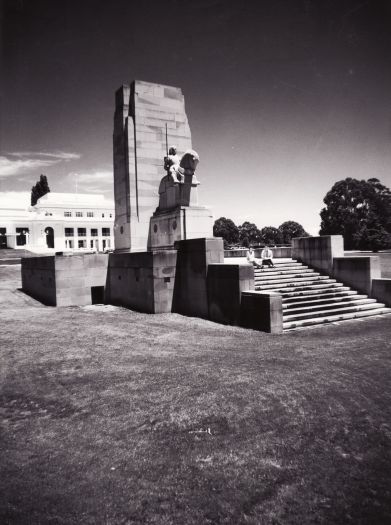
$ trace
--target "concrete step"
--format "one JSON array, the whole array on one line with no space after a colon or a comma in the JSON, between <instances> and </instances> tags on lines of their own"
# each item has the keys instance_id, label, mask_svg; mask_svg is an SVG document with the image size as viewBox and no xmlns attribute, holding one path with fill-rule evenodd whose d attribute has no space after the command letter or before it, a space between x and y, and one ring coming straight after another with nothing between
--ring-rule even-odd
<instances>
[{"instance_id":1,"label":"concrete step","mask_svg":"<svg viewBox=\"0 0 391 525\"><path fill-rule=\"evenodd\" d=\"M333 309L323 309L319 311L315 311L311 310L304 313L298 313L290 315L283 315L283 321L292 321L310 319L327 317L330 315L337 315L347 314L360 311L375 310L379 308L383 308L385 305L381 303L377 303L376 300L374 303L354 306L345 306L341 308Z\"/></svg>"},{"instance_id":2,"label":"concrete step","mask_svg":"<svg viewBox=\"0 0 391 525\"><path fill-rule=\"evenodd\" d=\"M318 312L328 312L332 310L343 310L347 308L361 307L363 306L376 304L376 299L368 298L358 299L349 301L331 302L324 304L315 305L313 304L297 307L295 308L283 309L283 317L284 319L289 317L296 316L300 314L308 314L306 313L314 314Z\"/></svg>"},{"instance_id":3,"label":"concrete step","mask_svg":"<svg viewBox=\"0 0 391 525\"><path fill-rule=\"evenodd\" d=\"M379 307L380 308L374 309L343 314L336 314L330 315L323 317L311 318L302 320L290 321L283 322L283 330L287 331L299 328L328 323L370 317L381 315L391 314L391 308Z\"/></svg>"},{"instance_id":4,"label":"concrete step","mask_svg":"<svg viewBox=\"0 0 391 525\"><path fill-rule=\"evenodd\" d=\"M307 282L308 283L312 283L322 281L329 281L330 279L328 276L314 275L311 275L304 276L298 276L293 279L282 278L278 278L263 280L257 280L254 285L262 287L272 285L280 285L289 284L299 286L303 283Z\"/></svg>"},{"instance_id":5,"label":"concrete step","mask_svg":"<svg viewBox=\"0 0 391 525\"><path fill-rule=\"evenodd\" d=\"M309 297L313 298L318 296L339 295L347 293L352 294L357 294L357 292L348 288L350 287L343 286L338 283L338 287L333 286L333 287L330 286L322 288L309 289L290 291L285 291L285 290L281 292L283 302L287 302L291 300L305 300Z\"/></svg>"},{"instance_id":6,"label":"concrete step","mask_svg":"<svg viewBox=\"0 0 391 525\"><path fill-rule=\"evenodd\" d=\"M305 266L299 263L276 263L278 264L274 264L275 268L267 267L266 266L262 269L265 271L285 270L299 268L308 268L308 266ZM262 271L258 268L255 268L256 271Z\"/></svg>"},{"instance_id":7,"label":"concrete step","mask_svg":"<svg viewBox=\"0 0 391 525\"><path fill-rule=\"evenodd\" d=\"M356 291L352 291L343 293L336 297L335 294L325 294L318 296L308 298L308 296L300 298L301 300L297 301L295 300L287 302L284 298L282 303L283 310L289 310L293 308L298 308L308 306L315 306L327 304L340 303L346 301L354 301L358 300L367 299L367 295L358 295Z\"/></svg>"},{"instance_id":8,"label":"concrete step","mask_svg":"<svg viewBox=\"0 0 391 525\"><path fill-rule=\"evenodd\" d=\"M308 268L308 266L296 262L292 262L286 263L288 262L280 263L276 263L275 261L274 265L276 269L283 270L292 268ZM272 268L265 266L263 270L266 271L273 271L273 268ZM255 268L256 271L261 271L257 268Z\"/></svg>"},{"instance_id":9,"label":"concrete step","mask_svg":"<svg viewBox=\"0 0 391 525\"><path fill-rule=\"evenodd\" d=\"M291 268L286 270L274 269L268 269L262 270L254 269L254 274L255 278L261 278L271 276L277 276L284 275L288 276L298 274L303 274L314 273L314 270L307 268L303 268L297 267L299 268Z\"/></svg>"},{"instance_id":10,"label":"concrete step","mask_svg":"<svg viewBox=\"0 0 391 525\"><path fill-rule=\"evenodd\" d=\"M310 288L323 287L321 288L328 287L331 285L338 285L342 286L343 284L337 283L335 279L321 278L324 276L321 276L312 280L299 280L284 282L279 281L275 282L269 282L268 284L256 285L256 290L271 290L275 291L279 290L284 291L293 291L304 290Z\"/></svg>"},{"instance_id":11,"label":"concrete step","mask_svg":"<svg viewBox=\"0 0 391 525\"><path fill-rule=\"evenodd\" d=\"M280 272L272 273L256 275L254 277L255 282L267 281L279 279L286 280L291 280L303 278L311 279L309 278L320 276L320 274L316 272L303 270L305 271L300 272L296 271L288 274ZM330 278L327 276L321 276L325 278Z\"/></svg>"}]
</instances>

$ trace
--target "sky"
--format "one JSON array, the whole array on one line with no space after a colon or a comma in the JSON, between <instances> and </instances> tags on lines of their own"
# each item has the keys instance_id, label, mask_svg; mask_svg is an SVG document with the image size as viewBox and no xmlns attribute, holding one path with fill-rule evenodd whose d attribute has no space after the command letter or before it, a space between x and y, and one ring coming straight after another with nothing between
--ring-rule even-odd
<instances>
[{"instance_id":1,"label":"sky","mask_svg":"<svg viewBox=\"0 0 391 525\"><path fill-rule=\"evenodd\" d=\"M225 216L240 224L248 219L259 227L276 226L287 220L296 220L311 234L318 234L323 198L336 181L349 177L364 179L375 177L391 187L391 2L387 0L158 0L68 0L61 2L50 0L0 0L0 192L29 191L41 173L46 174L52 191L104 193L109 199L113 196L112 138L115 89L135 79L180 87L184 94L194 149L201 155L196 177L200 180L199 202L212 208L215 218Z\"/></svg>"}]
</instances>

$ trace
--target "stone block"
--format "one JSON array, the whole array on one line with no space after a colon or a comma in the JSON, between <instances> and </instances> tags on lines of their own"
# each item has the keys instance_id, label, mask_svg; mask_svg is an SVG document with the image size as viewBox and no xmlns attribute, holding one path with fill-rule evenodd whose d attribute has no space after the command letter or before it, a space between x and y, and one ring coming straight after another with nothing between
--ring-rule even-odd
<instances>
[{"instance_id":1,"label":"stone block","mask_svg":"<svg viewBox=\"0 0 391 525\"><path fill-rule=\"evenodd\" d=\"M137 310L149 313L171 312L176 268L176 250L157 252L142 252L122 254L110 254L109 259L108 285L106 292L106 299L109 303L128 307Z\"/></svg>"},{"instance_id":2,"label":"stone block","mask_svg":"<svg viewBox=\"0 0 391 525\"><path fill-rule=\"evenodd\" d=\"M245 291L242 292L241 303L240 323L243 327L271 333L281 333L283 329L282 306L282 299L281 295L273 292Z\"/></svg>"},{"instance_id":3,"label":"stone block","mask_svg":"<svg viewBox=\"0 0 391 525\"><path fill-rule=\"evenodd\" d=\"M209 313L207 287L207 271L210 258L217 259L213 254L213 248L220 253L221 262L223 262L223 243L221 239L192 239L177 241L174 246L178 249L173 300L173 311L184 315L195 316L205 318L209 318Z\"/></svg>"},{"instance_id":4,"label":"stone block","mask_svg":"<svg viewBox=\"0 0 391 525\"><path fill-rule=\"evenodd\" d=\"M241 292L254 289L254 271L252 266L246 265L230 265L222 263L218 264L208 264L207 280L208 298L209 318L213 321L225 324L236 325L240 325L240 314Z\"/></svg>"},{"instance_id":5,"label":"stone block","mask_svg":"<svg viewBox=\"0 0 391 525\"><path fill-rule=\"evenodd\" d=\"M343 257L344 254L343 239L341 235L331 235L327 236L305 237L292 239L292 258L310 266L318 271L330 274L333 269L333 259L337 257Z\"/></svg>"},{"instance_id":6,"label":"stone block","mask_svg":"<svg viewBox=\"0 0 391 525\"><path fill-rule=\"evenodd\" d=\"M376 278L372 280L372 284L371 297L372 297L385 304L391 308L391 279L387 278Z\"/></svg>"},{"instance_id":7,"label":"stone block","mask_svg":"<svg viewBox=\"0 0 391 525\"><path fill-rule=\"evenodd\" d=\"M365 294L371 295L372 290L372 279L381 279L381 273L379 256L353 257L340 257L334 258L334 262L332 275L343 283Z\"/></svg>"},{"instance_id":8,"label":"stone block","mask_svg":"<svg viewBox=\"0 0 391 525\"><path fill-rule=\"evenodd\" d=\"M173 247L177 241L213 236L213 217L209 209L202 207L185 207L181 206L172 210L162 211L157 211L150 221L150 229L148 245L150 249L161 249ZM218 259L212 262L220 262Z\"/></svg>"}]
</instances>

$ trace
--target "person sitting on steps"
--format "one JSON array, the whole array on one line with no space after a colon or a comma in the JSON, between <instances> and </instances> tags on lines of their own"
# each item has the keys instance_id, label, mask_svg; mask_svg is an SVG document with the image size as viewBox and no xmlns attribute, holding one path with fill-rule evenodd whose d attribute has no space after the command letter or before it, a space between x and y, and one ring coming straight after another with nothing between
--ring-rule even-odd
<instances>
[{"instance_id":1,"label":"person sitting on steps","mask_svg":"<svg viewBox=\"0 0 391 525\"><path fill-rule=\"evenodd\" d=\"M262 263L260 263L258 259L255 258L255 255L252 247L250 246L246 254L247 261L255 267L261 269L262 269Z\"/></svg>"},{"instance_id":2,"label":"person sitting on steps","mask_svg":"<svg viewBox=\"0 0 391 525\"><path fill-rule=\"evenodd\" d=\"M275 266L272 260L273 256L273 253L271 249L267 246L265 246L261 253L262 263L261 267L263 267L265 265L272 268L275 268Z\"/></svg>"}]
</instances>

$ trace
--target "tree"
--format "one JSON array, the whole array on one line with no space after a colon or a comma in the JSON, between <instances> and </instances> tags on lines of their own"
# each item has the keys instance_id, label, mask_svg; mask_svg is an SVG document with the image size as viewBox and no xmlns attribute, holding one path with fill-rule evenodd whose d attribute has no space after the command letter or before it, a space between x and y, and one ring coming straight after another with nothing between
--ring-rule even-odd
<instances>
[{"instance_id":1,"label":"tree","mask_svg":"<svg viewBox=\"0 0 391 525\"><path fill-rule=\"evenodd\" d=\"M388 247L388 239L391 232L391 192L386 186L382 185L378 179L372 178L367 181L348 178L334 184L330 191L326 195L323 202L327 205L321 210L321 224L320 235L326 235L339 234L343 235L346 249L372 249L376 250Z\"/></svg>"},{"instance_id":2,"label":"tree","mask_svg":"<svg viewBox=\"0 0 391 525\"><path fill-rule=\"evenodd\" d=\"M278 229L280 233L281 237L281 242L285 244L290 244L292 239L296 237L305 237L309 235L300 224L294 221L286 221L280 225Z\"/></svg>"},{"instance_id":3,"label":"tree","mask_svg":"<svg viewBox=\"0 0 391 525\"><path fill-rule=\"evenodd\" d=\"M239 227L239 238L241 245L247 247L253 244L259 244L261 241L261 236L260 231L255 224L246 221L241 225Z\"/></svg>"},{"instance_id":4,"label":"tree","mask_svg":"<svg viewBox=\"0 0 391 525\"><path fill-rule=\"evenodd\" d=\"M214 236L223 238L225 246L233 244L237 244L239 241L239 228L235 225L233 221L224 217L221 217L215 221L213 228L213 232Z\"/></svg>"},{"instance_id":5,"label":"tree","mask_svg":"<svg viewBox=\"0 0 391 525\"><path fill-rule=\"evenodd\" d=\"M280 244L282 241L280 230L276 228L271 226L266 226L260 231L261 237L261 242L266 245L271 245Z\"/></svg>"},{"instance_id":6,"label":"tree","mask_svg":"<svg viewBox=\"0 0 391 525\"><path fill-rule=\"evenodd\" d=\"M31 194L31 204L32 206L36 205L38 199L50 192L50 190L46 176L41 174L40 177L39 181L32 187Z\"/></svg>"}]
</instances>

